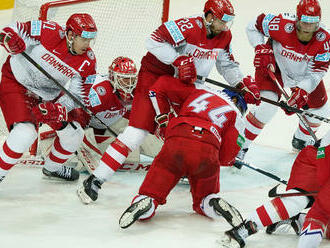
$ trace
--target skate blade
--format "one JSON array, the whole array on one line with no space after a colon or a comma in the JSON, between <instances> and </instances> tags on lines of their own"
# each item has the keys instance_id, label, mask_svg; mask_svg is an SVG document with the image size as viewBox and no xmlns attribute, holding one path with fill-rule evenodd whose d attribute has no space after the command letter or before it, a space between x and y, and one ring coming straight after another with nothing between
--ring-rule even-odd
<instances>
[{"instance_id":1,"label":"skate blade","mask_svg":"<svg viewBox=\"0 0 330 248\"><path fill-rule=\"evenodd\" d=\"M131 205L123 214L120 218L119 222L119 226L122 228L126 228L133 224L136 220L151 208L151 199L149 198L145 198L136 203L136 205ZM147 207L150 206L149 208ZM142 214L140 213L143 212Z\"/></svg>"},{"instance_id":2,"label":"skate blade","mask_svg":"<svg viewBox=\"0 0 330 248\"><path fill-rule=\"evenodd\" d=\"M82 186L78 188L76 192L78 196L78 197L82 203L86 204L86 205L91 203L92 201L92 199L86 194L84 190L84 186Z\"/></svg>"},{"instance_id":3,"label":"skate blade","mask_svg":"<svg viewBox=\"0 0 330 248\"><path fill-rule=\"evenodd\" d=\"M58 182L74 183L76 183L77 182L79 178L76 180L67 180L65 179L52 176L48 176L44 174L43 173L42 179L49 181Z\"/></svg>"},{"instance_id":4,"label":"skate blade","mask_svg":"<svg viewBox=\"0 0 330 248\"><path fill-rule=\"evenodd\" d=\"M222 234L219 239L216 240L216 241L220 246L218 247L223 248L240 248L240 246L237 242L236 240L232 239L226 235L224 234Z\"/></svg>"}]
</instances>

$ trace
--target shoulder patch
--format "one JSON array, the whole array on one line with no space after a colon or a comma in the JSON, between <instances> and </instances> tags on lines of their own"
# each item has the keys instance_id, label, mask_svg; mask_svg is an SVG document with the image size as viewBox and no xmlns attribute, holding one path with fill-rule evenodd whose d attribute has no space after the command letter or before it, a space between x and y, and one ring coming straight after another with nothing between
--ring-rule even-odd
<instances>
[{"instance_id":1,"label":"shoulder patch","mask_svg":"<svg viewBox=\"0 0 330 248\"><path fill-rule=\"evenodd\" d=\"M93 107L97 106L101 104L100 98L99 97L95 90L92 88L91 88L88 96L90 103L91 106Z\"/></svg>"},{"instance_id":2,"label":"shoulder patch","mask_svg":"<svg viewBox=\"0 0 330 248\"><path fill-rule=\"evenodd\" d=\"M195 21L198 26L198 27L202 29L203 25L201 21L198 19L195 20Z\"/></svg>"},{"instance_id":3,"label":"shoulder patch","mask_svg":"<svg viewBox=\"0 0 330 248\"><path fill-rule=\"evenodd\" d=\"M321 42L325 40L326 38L326 34L323 32L321 31L317 33L316 36L316 40L317 40Z\"/></svg>"},{"instance_id":4,"label":"shoulder patch","mask_svg":"<svg viewBox=\"0 0 330 248\"><path fill-rule=\"evenodd\" d=\"M88 50L87 53L88 58L90 58L92 60L96 59L95 58L94 52L92 50Z\"/></svg>"},{"instance_id":5,"label":"shoulder patch","mask_svg":"<svg viewBox=\"0 0 330 248\"><path fill-rule=\"evenodd\" d=\"M38 20L32 20L31 23L31 28L30 35L33 36L39 36L41 35L41 31L42 21Z\"/></svg>"},{"instance_id":6,"label":"shoulder patch","mask_svg":"<svg viewBox=\"0 0 330 248\"><path fill-rule=\"evenodd\" d=\"M294 24L292 23L287 23L284 28L284 30L288 33L292 33L294 29Z\"/></svg>"},{"instance_id":7,"label":"shoulder patch","mask_svg":"<svg viewBox=\"0 0 330 248\"><path fill-rule=\"evenodd\" d=\"M178 43L184 40L184 37L181 31L177 25L174 21L169 21L165 23L164 24L168 31L175 43Z\"/></svg>"},{"instance_id":8,"label":"shoulder patch","mask_svg":"<svg viewBox=\"0 0 330 248\"><path fill-rule=\"evenodd\" d=\"M271 14L267 14L264 18L262 22L262 26L264 33L268 38L269 36L269 24L271 21L275 16L276 15Z\"/></svg>"}]
</instances>

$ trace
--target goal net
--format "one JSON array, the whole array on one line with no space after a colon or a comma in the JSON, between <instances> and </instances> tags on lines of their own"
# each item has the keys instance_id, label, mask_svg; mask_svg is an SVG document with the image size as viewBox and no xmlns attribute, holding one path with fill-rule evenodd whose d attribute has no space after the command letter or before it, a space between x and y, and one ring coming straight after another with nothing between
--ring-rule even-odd
<instances>
[{"instance_id":1,"label":"goal net","mask_svg":"<svg viewBox=\"0 0 330 248\"><path fill-rule=\"evenodd\" d=\"M121 56L127 56L133 59L139 68L140 62L146 52L145 45L145 40L150 34L155 29L163 22L167 21L169 6L169 0L61 0L57 1L43 0L16 0L11 22L16 21L21 22L38 19L55 21L61 25L65 25L67 19L74 13L89 13L96 22L98 33L95 43L92 48L96 55L97 61L97 72L103 74L107 73L109 66L114 58ZM1 113L0 120L0 133L2 141L8 132ZM0 65L2 65L8 55L4 49L0 48Z\"/></svg>"}]
</instances>

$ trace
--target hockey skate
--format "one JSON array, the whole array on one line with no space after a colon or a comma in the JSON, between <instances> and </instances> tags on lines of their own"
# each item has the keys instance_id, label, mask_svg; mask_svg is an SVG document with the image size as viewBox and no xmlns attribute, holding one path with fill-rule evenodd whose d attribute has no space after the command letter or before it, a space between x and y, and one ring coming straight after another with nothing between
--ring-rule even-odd
<instances>
[{"instance_id":1,"label":"hockey skate","mask_svg":"<svg viewBox=\"0 0 330 248\"><path fill-rule=\"evenodd\" d=\"M5 176L0 176L0 182L2 182L4 180Z\"/></svg>"},{"instance_id":2,"label":"hockey skate","mask_svg":"<svg viewBox=\"0 0 330 248\"><path fill-rule=\"evenodd\" d=\"M65 166L63 166L57 171L52 172L43 167L42 172L47 178L52 179L59 179L69 181L74 181L78 179L79 179L79 172L73 168Z\"/></svg>"},{"instance_id":3,"label":"hockey skate","mask_svg":"<svg viewBox=\"0 0 330 248\"><path fill-rule=\"evenodd\" d=\"M257 232L256 225L254 222L250 221L246 222L244 221L239 225L235 227L234 227L230 230L226 231L224 236L219 240L219 242L223 248L241 248L245 247L245 239L249 236Z\"/></svg>"},{"instance_id":4,"label":"hockey skate","mask_svg":"<svg viewBox=\"0 0 330 248\"><path fill-rule=\"evenodd\" d=\"M299 235L302 228L303 224L306 214L304 213L299 213L299 214L290 218L286 220L280 221L268 226L266 229L266 233L268 234L279 233L279 234L284 233L288 233L290 228L292 227L296 234Z\"/></svg>"},{"instance_id":5,"label":"hockey skate","mask_svg":"<svg viewBox=\"0 0 330 248\"><path fill-rule=\"evenodd\" d=\"M242 148L237 155L236 158L240 160L244 160L245 156L248 151L248 148L243 148L245 149Z\"/></svg>"},{"instance_id":6,"label":"hockey skate","mask_svg":"<svg viewBox=\"0 0 330 248\"><path fill-rule=\"evenodd\" d=\"M119 220L119 224L121 228L126 228L133 224L136 220L151 209L152 205L152 200L150 197L146 197L134 203L129 207L128 207L122 215Z\"/></svg>"},{"instance_id":7,"label":"hockey skate","mask_svg":"<svg viewBox=\"0 0 330 248\"><path fill-rule=\"evenodd\" d=\"M77 194L80 199L84 204L88 204L92 202L92 201L96 201L98 197L98 190L101 189L101 185L105 182L99 179L93 175L91 175L86 179L85 179L82 186L77 189Z\"/></svg>"},{"instance_id":8,"label":"hockey skate","mask_svg":"<svg viewBox=\"0 0 330 248\"><path fill-rule=\"evenodd\" d=\"M237 226L243 222L243 219L241 215L238 210L223 199L219 197L220 198L213 198L209 201L209 205L213 207L214 211L219 215L225 218L228 223L232 226L234 227Z\"/></svg>"}]
</instances>

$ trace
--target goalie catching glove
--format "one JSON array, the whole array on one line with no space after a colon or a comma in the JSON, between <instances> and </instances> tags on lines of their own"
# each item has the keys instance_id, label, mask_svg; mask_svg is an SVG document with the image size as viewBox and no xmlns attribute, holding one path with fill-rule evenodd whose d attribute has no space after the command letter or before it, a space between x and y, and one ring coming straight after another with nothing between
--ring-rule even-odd
<instances>
[{"instance_id":1,"label":"goalie catching glove","mask_svg":"<svg viewBox=\"0 0 330 248\"><path fill-rule=\"evenodd\" d=\"M241 82L237 85L237 88L241 90L244 97L245 102L249 104L254 104L259 105L261 101L260 96L260 91L258 87L255 83L255 80L250 76L246 76L248 77L243 78Z\"/></svg>"},{"instance_id":2,"label":"goalie catching glove","mask_svg":"<svg viewBox=\"0 0 330 248\"><path fill-rule=\"evenodd\" d=\"M8 27L5 27L0 34L0 45L1 45L5 48L7 52L13 55L15 55L23 52L24 50L25 52L26 46L24 40L12 29Z\"/></svg>"},{"instance_id":3,"label":"goalie catching glove","mask_svg":"<svg viewBox=\"0 0 330 248\"><path fill-rule=\"evenodd\" d=\"M66 108L60 104L59 103L45 102L46 103L41 103L36 106L32 109L32 112L35 117L36 121L39 122L47 124L52 128L55 130L58 130L66 126L68 119Z\"/></svg>"},{"instance_id":4,"label":"goalie catching glove","mask_svg":"<svg viewBox=\"0 0 330 248\"><path fill-rule=\"evenodd\" d=\"M194 63L194 59L192 56L182 55L178 57L177 57L175 61L171 64L177 69L178 78L185 83L190 84L194 83L197 79L197 73L196 68Z\"/></svg>"}]
</instances>

